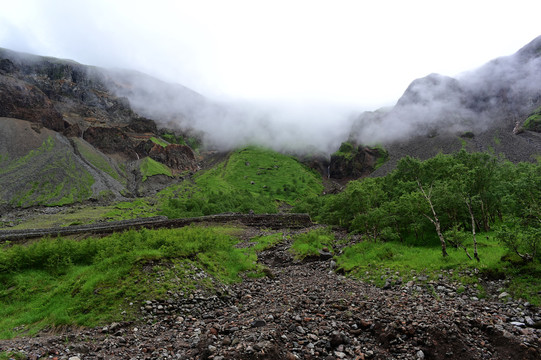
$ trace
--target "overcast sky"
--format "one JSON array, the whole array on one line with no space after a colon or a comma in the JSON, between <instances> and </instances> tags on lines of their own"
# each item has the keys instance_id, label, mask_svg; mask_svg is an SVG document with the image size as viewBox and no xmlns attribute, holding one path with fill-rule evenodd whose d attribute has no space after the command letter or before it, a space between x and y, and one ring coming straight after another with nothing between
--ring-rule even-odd
<instances>
[{"instance_id":1,"label":"overcast sky","mask_svg":"<svg viewBox=\"0 0 541 360\"><path fill-rule=\"evenodd\" d=\"M434 72L452 76L475 68L496 57L511 54L541 34L539 19L541 4L540 0L488 1L481 0L430 1L362 1L274 0L270 1L204 0L183 1L93 0L86 1L68 0L0 0L0 47L44 55L72 59L81 63L100 66L136 69L168 81L180 83L212 98L275 101L333 103L368 110L394 104L412 80Z\"/></svg>"}]
</instances>

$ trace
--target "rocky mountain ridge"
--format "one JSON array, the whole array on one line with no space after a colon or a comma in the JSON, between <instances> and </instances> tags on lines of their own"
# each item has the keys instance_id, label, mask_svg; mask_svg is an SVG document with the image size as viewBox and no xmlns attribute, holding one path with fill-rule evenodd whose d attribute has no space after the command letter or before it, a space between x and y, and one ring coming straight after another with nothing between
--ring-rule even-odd
<instances>
[{"instance_id":1,"label":"rocky mountain ridge","mask_svg":"<svg viewBox=\"0 0 541 360\"><path fill-rule=\"evenodd\" d=\"M541 154L541 139L536 127L529 124L527 120L541 106L541 37L538 37L514 54L496 59L475 70L462 74L456 78L434 74L413 81L393 108L362 113L355 121L350 132L349 141L353 143L368 144L383 144L391 159L375 174L384 174L391 170L401 157L409 155L422 159L430 158L439 152L451 153L463 147L470 151L490 151L503 156L514 162L523 161L533 161L535 156Z\"/></svg>"},{"instance_id":2,"label":"rocky mountain ridge","mask_svg":"<svg viewBox=\"0 0 541 360\"><path fill-rule=\"evenodd\" d=\"M142 194L153 187L141 182L140 161L147 156L175 174L198 169L197 159L193 150L185 144L177 144L157 139L162 135L155 122L136 113L127 98L118 96L112 89L114 84L126 88L126 79L112 71L86 66L70 61L18 53L0 48L0 106L2 155L0 162L3 168L1 172L2 188L0 204L7 206L22 206L62 204L99 197L106 193L118 199ZM79 169L74 178L86 179L80 184L62 180L70 177L64 166ZM31 128L39 142L26 142L18 137L13 137L14 133L25 134ZM67 163L44 170L59 154L66 158ZM58 189L55 196L47 196L36 189ZM182 132L170 131L174 139L182 139ZM32 164L25 164L24 157L32 153ZM24 184L26 178L47 180ZM54 143L54 147L42 147L49 138ZM178 117L184 115L177 106ZM40 161L48 153L46 161ZM42 128L46 136L41 136Z\"/></svg>"}]
</instances>

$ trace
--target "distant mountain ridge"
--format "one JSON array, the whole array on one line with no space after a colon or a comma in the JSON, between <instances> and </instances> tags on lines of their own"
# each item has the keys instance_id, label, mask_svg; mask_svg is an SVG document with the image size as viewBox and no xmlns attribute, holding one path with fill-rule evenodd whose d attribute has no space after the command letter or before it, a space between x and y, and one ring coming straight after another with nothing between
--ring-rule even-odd
<instances>
[{"instance_id":1,"label":"distant mountain ridge","mask_svg":"<svg viewBox=\"0 0 541 360\"><path fill-rule=\"evenodd\" d=\"M537 156L541 155L541 137L535 126L530 125L526 120L541 107L541 35L512 55L495 59L477 69L460 75L457 79L435 73L412 81L394 107L385 110L363 113L354 121L349 138L350 142L362 144L383 144L390 154L390 161L374 174L383 174L391 170L399 158L408 154L425 160L439 152L450 153L464 147L471 151L492 151L498 154L502 154L512 161L532 161Z\"/></svg>"}]
</instances>

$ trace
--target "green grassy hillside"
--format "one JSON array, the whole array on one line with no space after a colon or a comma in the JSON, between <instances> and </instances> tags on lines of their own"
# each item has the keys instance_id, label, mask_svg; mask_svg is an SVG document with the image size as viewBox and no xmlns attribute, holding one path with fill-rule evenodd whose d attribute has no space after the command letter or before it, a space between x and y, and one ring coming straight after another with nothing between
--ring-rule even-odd
<instances>
[{"instance_id":1,"label":"green grassy hillside","mask_svg":"<svg viewBox=\"0 0 541 360\"><path fill-rule=\"evenodd\" d=\"M89 198L92 194L91 186L94 182L93 178L76 159L68 144L55 137L49 136L38 149L32 150L24 156L5 163L0 170L1 185L0 196L0 203L9 204L13 206L25 207L37 205L55 206L68 204Z\"/></svg>"},{"instance_id":2,"label":"green grassy hillside","mask_svg":"<svg viewBox=\"0 0 541 360\"><path fill-rule=\"evenodd\" d=\"M145 157L140 164L140 171L142 175L142 182L146 181L150 176L160 175L164 175L172 177L171 170L167 166L160 163L156 161L149 157Z\"/></svg>"},{"instance_id":3,"label":"green grassy hillside","mask_svg":"<svg viewBox=\"0 0 541 360\"><path fill-rule=\"evenodd\" d=\"M226 212L246 212L253 211L257 213L276 212L280 205L292 205L299 199L320 194L323 189L320 176L312 171L292 157L280 154L270 150L256 147L248 147L234 152L224 161L211 169L197 174L191 179L162 191L159 195L163 204L162 209L163 214L173 217L195 216Z\"/></svg>"}]
</instances>

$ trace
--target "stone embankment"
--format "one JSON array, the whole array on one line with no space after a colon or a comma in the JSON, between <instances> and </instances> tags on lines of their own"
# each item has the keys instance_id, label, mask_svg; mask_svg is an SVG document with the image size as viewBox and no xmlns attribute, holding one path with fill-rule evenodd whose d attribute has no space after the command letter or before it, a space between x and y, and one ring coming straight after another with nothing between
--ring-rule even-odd
<instances>
[{"instance_id":1,"label":"stone embankment","mask_svg":"<svg viewBox=\"0 0 541 360\"><path fill-rule=\"evenodd\" d=\"M0 230L0 242L5 241L12 241L36 238L50 236L65 236L83 234L104 234L132 229L151 228L177 228L196 223L238 223L246 226L276 229L296 229L305 228L313 225L313 224L308 214L219 214L199 217L176 219L168 219L165 217L160 217L144 218L112 222L64 227L58 227L43 229L9 230Z\"/></svg>"}]
</instances>

